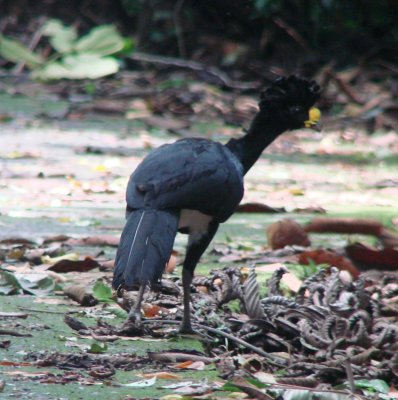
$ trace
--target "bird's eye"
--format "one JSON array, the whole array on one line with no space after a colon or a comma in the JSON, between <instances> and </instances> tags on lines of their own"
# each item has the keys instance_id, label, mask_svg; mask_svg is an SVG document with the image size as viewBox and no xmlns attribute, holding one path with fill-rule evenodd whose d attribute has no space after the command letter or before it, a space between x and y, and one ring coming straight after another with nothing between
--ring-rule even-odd
<instances>
[{"instance_id":1,"label":"bird's eye","mask_svg":"<svg viewBox=\"0 0 398 400\"><path fill-rule=\"evenodd\" d=\"M301 111L301 107L299 106L293 106L292 108L291 106L291 111L295 113L297 113Z\"/></svg>"}]
</instances>

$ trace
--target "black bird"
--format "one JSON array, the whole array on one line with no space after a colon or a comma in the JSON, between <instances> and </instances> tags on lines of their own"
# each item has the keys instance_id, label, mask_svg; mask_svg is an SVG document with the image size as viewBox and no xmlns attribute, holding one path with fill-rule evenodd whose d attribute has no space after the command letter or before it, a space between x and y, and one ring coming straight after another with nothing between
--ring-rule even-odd
<instances>
[{"instance_id":1,"label":"black bird","mask_svg":"<svg viewBox=\"0 0 398 400\"><path fill-rule=\"evenodd\" d=\"M180 328L180 332L192 332L190 317L190 287L196 265L217 231L219 224L226 221L234 212L242 198L244 191L243 178L260 156L265 148L286 130L315 126L320 118L319 109L311 108L320 96L320 88L315 82L294 76L279 78L261 94L258 112L245 135L238 139L231 139L226 145L206 139L183 139L171 144L163 145L149 154L139 165L130 177L126 195L127 204L126 213L127 219L120 241L116 257L113 284L114 289L140 287L137 303L129 315L129 321L140 323L142 297L146 286L156 284L160 279L171 254L175 237L178 231L189 235L182 275L184 301L183 321Z\"/></svg>"}]
</instances>

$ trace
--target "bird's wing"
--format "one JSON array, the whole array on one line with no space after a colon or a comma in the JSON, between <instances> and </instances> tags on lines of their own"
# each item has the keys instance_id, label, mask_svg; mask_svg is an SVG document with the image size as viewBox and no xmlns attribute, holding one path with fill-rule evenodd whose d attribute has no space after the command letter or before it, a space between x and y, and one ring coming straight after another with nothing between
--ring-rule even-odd
<instances>
[{"instance_id":1,"label":"bird's wing","mask_svg":"<svg viewBox=\"0 0 398 400\"><path fill-rule=\"evenodd\" d=\"M149 207L161 209L181 209L185 208L194 209L213 216L221 222L227 219L234 211L243 196L243 174L241 165L232 153L222 144L203 139L183 139L172 144L162 146L148 155L131 175L127 190L127 203L129 208L134 209Z\"/></svg>"}]
</instances>

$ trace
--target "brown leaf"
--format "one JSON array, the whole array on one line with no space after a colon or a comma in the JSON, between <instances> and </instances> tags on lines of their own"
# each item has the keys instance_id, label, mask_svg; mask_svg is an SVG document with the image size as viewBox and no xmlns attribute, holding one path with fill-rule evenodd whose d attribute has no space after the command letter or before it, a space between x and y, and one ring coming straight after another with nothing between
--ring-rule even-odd
<instances>
[{"instance_id":1,"label":"brown leaf","mask_svg":"<svg viewBox=\"0 0 398 400\"><path fill-rule=\"evenodd\" d=\"M173 254L171 254L168 263L167 262L166 267L165 272L168 273L172 273L174 271L177 264L177 257Z\"/></svg>"},{"instance_id":2,"label":"brown leaf","mask_svg":"<svg viewBox=\"0 0 398 400\"><path fill-rule=\"evenodd\" d=\"M57 242L64 242L71 238L70 237L70 236L65 235L62 234L58 235L47 237L43 240L43 244L47 244Z\"/></svg>"},{"instance_id":3,"label":"brown leaf","mask_svg":"<svg viewBox=\"0 0 398 400\"><path fill-rule=\"evenodd\" d=\"M147 318L153 318L158 316L162 313L163 309L157 305L151 304L143 304L142 307L144 312L144 316Z\"/></svg>"},{"instance_id":4,"label":"brown leaf","mask_svg":"<svg viewBox=\"0 0 398 400\"><path fill-rule=\"evenodd\" d=\"M114 375L116 371L112 368L108 368L100 366L101 367L94 367L90 370L88 372L89 375L97 379L105 379L109 378Z\"/></svg>"},{"instance_id":5,"label":"brown leaf","mask_svg":"<svg viewBox=\"0 0 398 400\"><path fill-rule=\"evenodd\" d=\"M354 218L335 218L319 217L313 219L309 224L305 226L305 231L308 232L331 233L329 232L338 233L360 234L380 236L384 226L378 221L370 219Z\"/></svg>"},{"instance_id":6,"label":"brown leaf","mask_svg":"<svg viewBox=\"0 0 398 400\"><path fill-rule=\"evenodd\" d=\"M34 245L35 243L35 242L25 238L21 237L9 237L11 238L7 238L0 240L0 244L13 244L30 245Z\"/></svg>"},{"instance_id":7,"label":"brown leaf","mask_svg":"<svg viewBox=\"0 0 398 400\"><path fill-rule=\"evenodd\" d=\"M6 349L10 347L11 343L11 341L9 340L0 340L0 348L2 348Z\"/></svg>"},{"instance_id":8,"label":"brown leaf","mask_svg":"<svg viewBox=\"0 0 398 400\"><path fill-rule=\"evenodd\" d=\"M343 256L329 250L320 249L316 250L305 251L299 255L299 263L304 265L308 265L311 261L317 264L325 264L336 267L340 270L345 270L351 273L352 276L356 279L360 274L358 269L352 264L350 260Z\"/></svg>"},{"instance_id":9,"label":"brown leaf","mask_svg":"<svg viewBox=\"0 0 398 400\"><path fill-rule=\"evenodd\" d=\"M249 395L252 399L253 398L261 400L271 400L274 398L270 396L269 396L252 384L246 381L242 378L240 377L236 377L238 378L234 378L232 382L234 386L235 386L245 393Z\"/></svg>"},{"instance_id":10,"label":"brown leaf","mask_svg":"<svg viewBox=\"0 0 398 400\"><path fill-rule=\"evenodd\" d=\"M202 370L204 370L205 366L205 363L202 361L193 361L189 360L176 365L173 367L180 369Z\"/></svg>"},{"instance_id":11,"label":"brown leaf","mask_svg":"<svg viewBox=\"0 0 398 400\"><path fill-rule=\"evenodd\" d=\"M163 371L159 371L161 372L143 374L142 376L146 379L149 379L155 377L158 379L174 379L181 380L181 377L175 374L173 374L169 372Z\"/></svg>"},{"instance_id":12,"label":"brown leaf","mask_svg":"<svg viewBox=\"0 0 398 400\"><path fill-rule=\"evenodd\" d=\"M143 119L143 122L152 127L169 130L176 130L185 129L189 127L190 123L185 119L180 119L169 117L164 117L155 115L151 115Z\"/></svg>"},{"instance_id":13,"label":"brown leaf","mask_svg":"<svg viewBox=\"0 0 398 400\"><path fill-rule=\"evenodd\" d=\"M2 360L4 361L0 361L0 366L10 366L14 367L27 366L32 366L32 363L28 362L17 362Z\"/></svg>"},{"instance_id":14,"label":"brown leaf","mask_svg":"<svg viewBox=\"0 0 398 400\"><path fill-rule=\"evenodd\" d=\"M86 330L88 329L86 325L77 319L67 314L65 314L64 318L64 322L72 329L78 331L82 330Z\"/></svg>"},{"instance_id":15,"label":"brown leaf","mask_svg":"<svg viewBox=\"0 0 398 400\"><path fill-rule=\"evenodd\" d=\"M398 250L390 248L382 249L381 250L366 246L360 243L354 243L356 244L348 245L345 249L347 254L352 260L363 268L368 269L375 269L398 270Z\"/></svg>"},{"instance_id":16,"label":"brown leaf","mask_svg":"<svg viewBox=\"0 0 398 400\"><path fill-rule=\"evenodd\" d=\"M170 352L164 351L166 352L148 352L148 357L153 360L161 362L173 362L173 363L181 361L181 362L188 361L192 362L197 361L202 361L207 364L213 363L217 359L204 356L193 354L178 352Z\"/></svg>"},{"instance_id":17,"label":"brown leaf","mask_svg":"<svg viewBox=\"0 0 398 400\"><path fill-rule=\"evenodd\" d=\"M97 100L92 106L92 110L96 112L103 113L115 114L116 113L125 113L127 109L127 105L125 101L115 100L111 100L108 99L104 100Z\"/></svg>"},{"instance_id":18,"label":"brown leaf","mask_svg":"<svg viewBox=\"0 0 398 400\"><path fill-rule=\"evenodd\" d=\"M254 213L281 213L286 212L285 208L275 208L261 203L252 202L248 203L240 204L235 212Z\"/></svg>"},{"instance_id":19,"label":"brown leaf","mask_svg":"<svg viewBox=\"0 0 398 400\"><path fill-rule=\"evenodd\" d=\"M99 235L82 238L70 238L67 240L67 244L73 246L73 245L78 246L104 246L117 247L119 243L119 237L103 234L105 235Z\"/></svg>"},{"instance_id":20,"label":"brown leaf","mask_svg":"<svg viewBox=\"0 0 398 400\"><path fill-rule=\"evenodd\" d=\"M73 300L79 303L80 305L89 307L98 304L98 300L94 298L92 294L87 292L87 288L85 286L81 285L71 285L73 286L66 287L64 290L64 294Z\"/></svg>"},{"instance_id":21,"label":"brown leaf","mask_svg":"<svg viewBox=\"0 0 398 400\"><path fill-rule=\"evenodd\" d=\"M84 260L60 260L48 269L52 271L63 273L75 271L80 272L84 272L89 271L96 268L100 266L98 262L87 256Z\"/></svg>"},{"instance_id":22,"label":"brown leaf","mask_svg":"<svg viewBox=\"0 0 398 400\"><path fill-rule=\"evenodd\" d=\"M273 249L278 249L283 248L288 245L297 245L306 247L310 245L310 241L307 234L303 228L296 222L290 219L284 219L270 225L267 229L267 233L268 245Z\"/></svg>"}]
</instances>

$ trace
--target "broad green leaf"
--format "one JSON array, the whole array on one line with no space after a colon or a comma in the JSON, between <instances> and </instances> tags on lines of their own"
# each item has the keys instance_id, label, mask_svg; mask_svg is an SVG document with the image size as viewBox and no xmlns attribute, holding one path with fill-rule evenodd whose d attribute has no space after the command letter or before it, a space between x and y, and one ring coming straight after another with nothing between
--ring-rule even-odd
<instances>
[{"instance_id":1,"label":"broad green leaf","mask_svg":"<svg viewBox=\"0 0 398 400\"><path fill-rule=\"evenodd\" d=\"M72 26L65 26L58 20L54 19L50 19L44 24L43 29L43 34L50 37L50 42L53 48L60 53L68 53L72 51L77 37L77 33L76 29Z\"/></svg>"},{"instance_id":2,"label":"broad green leaf","mask_svg":"<svg viewBox=\"0 0 398 400\"><path fill-rule=\"evenodd\" d=\"M92 29L89 33L78 40L75 46L75 51L79 53L88 53L103 56L110 55L118 52L122 50L125 45L125 41L123 37L117 32L116 28L112 25L103 25Z\"/></svg>"},{"instance_id":3,"label":"broad green leaf","mask_svg":"<svg viewBox=\"0 0 398 400\"><path fill-rule=\"evenodd\" d=\"M110 287L105 284L101 281L97 281L94 286L93 289L93 295L96 299L100 301L107 302L112 301L112 291Z\"/></svg>"},{"instance_id":4,"label":"broad green leaf","mask_svg":"<svg viewBox=\"0 0 398 400\"><path fill-rule=\"evenodd\" d=\"M1 270L0 271L0 295L9 295L21 293L22 289L21 285L17 278L16 279L15 275L7 271Z\"/></svg>"},{"instance_id":5,"label":"broad green leaf","mask_svg":"<svg viewBox=\"0 0 398 400\"><path fill-rule=\"evenodd\" d=\"M17 41L7 38L0 34L0 56L1 56L9 61L16 63L23 62L31 68L39 67L44 61L41 56L33 52L23 45Z\"/></svg>"},{"instance_id":6,"label":"broad green leaf","mask_svg":"<svg viewBox=\"0 0 398 400\"><path fill-rule=\"evenodd\" d=\"M128 314L126 311L119 307L118 308L114 307L106 309L111 313L117 316L118 318L125 319L127 318Z\"/></svg>"},{"instance_id":7,"label":"broad green leaf","mask_svg":"<svg viewBox=\"0 0 398 400\"><path fill-rule=\"evenodd\" d=\"M106 352L108 348L106 344L104 343L99 343L93 342L95 343L92 343L88 352L97 354Z\"/></svg>"},{"instance_id":8,"label":"broad green leaf","mask_svg":"<svg viewBox=\"0 0 398 400\"><path fill-rule=\"evenodd\" d=\"M35 274L20 274L16 273L15 277L18 281L24 293L38 296L42 295L46 295L60 289L60 286L56 283L54 279L41 273Z\"/></svg>"},{"instance_id":9,"label":"broad green leaf","mask_svg":"<svg viewBox=\"0 0 398 400\"><path fill-rule=\"evenodd\" d=\"M34 71L33 76L34 78L42 80L71 79L95 79L118 72L119 66L118 62L113 57L102 57L91 54L77 54L66 56L60 61L50 63L41 69Z\"/></svg>"},{"instance_id":10,"label":"broad green leaf","mask_svg":"<svg viewBox=\"0 0 398 400\"><path fill-rule=\"evenodd\" d=\"M378 379L373 379L369 380L355 380L355 387L359 388L370 389L376 392L381 393L387 394L389 391L389 386L385 381Z\"/></svg>"}]
</instances>

